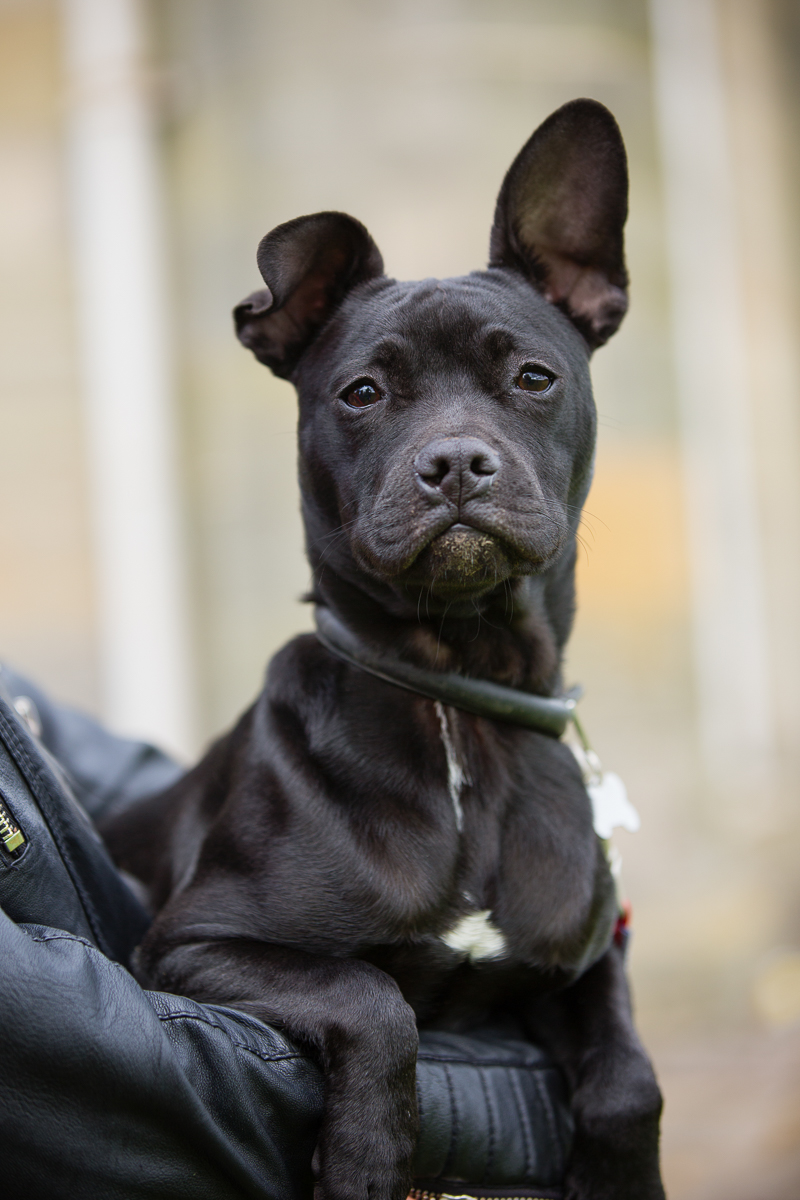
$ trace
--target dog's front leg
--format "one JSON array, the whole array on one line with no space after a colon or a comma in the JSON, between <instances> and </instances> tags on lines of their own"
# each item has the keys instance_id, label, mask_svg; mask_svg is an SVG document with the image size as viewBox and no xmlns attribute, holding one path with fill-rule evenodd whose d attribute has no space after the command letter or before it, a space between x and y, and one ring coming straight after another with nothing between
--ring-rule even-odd
<instances>
[{"instance_id":1,"label":"dog's front leg","mask_svg":"<svg viewBox=\"0 0 800 1200\"><path fill-rule=\"evenodd\" d=\"M281 1029L316 1052L326 1076L325 1114L313 1162L317 1200L405 1200L411 1183L411 1167L417 1132L415 1071L418 1036L413 1010L404 1000L394 980L373 965L357 960L321 956L255 941L235 940L177 945L163 954L154 937L147 937L139 959L149 985L244 1010Z\"/></svg>"},{"instance_id":2,"label":"dog's front leg","mask_svg":"<svg viewBox=\"0 0 800 1200\"><path fill-rule=\"evenodd\" d=\"M567 1175L565 1200L665 1200L659 1165L659 1124L662 1100L653 1069L634 1029L622 948L612 945L605 955L576 982L562 992L537 1002L529 1014L529 1027L534 1040L546 1044L567 1073L572 1092L575 1138Z\"/></svg>"}]
</instances>

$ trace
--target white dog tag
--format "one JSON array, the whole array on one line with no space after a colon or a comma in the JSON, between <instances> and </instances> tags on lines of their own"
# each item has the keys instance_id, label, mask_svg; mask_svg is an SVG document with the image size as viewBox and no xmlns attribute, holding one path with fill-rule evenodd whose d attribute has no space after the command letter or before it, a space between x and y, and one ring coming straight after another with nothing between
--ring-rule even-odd
<instances>
[{"instance_id":1,"label":"white dog tag","mask_svg":"<svg viewBox=\"0 0 800 1200\"><path fill-rule=\"evenodd\" d=\"M599 782L588 782L587 789L592 804L594 829L598 836L604 840L610 838L614 828L621 827L630 832L636 832L640 827L640 819L636 810L629 800L625 785L619 776L613 772L604 772L601 776Z\"/></svg>"}]
</instances>

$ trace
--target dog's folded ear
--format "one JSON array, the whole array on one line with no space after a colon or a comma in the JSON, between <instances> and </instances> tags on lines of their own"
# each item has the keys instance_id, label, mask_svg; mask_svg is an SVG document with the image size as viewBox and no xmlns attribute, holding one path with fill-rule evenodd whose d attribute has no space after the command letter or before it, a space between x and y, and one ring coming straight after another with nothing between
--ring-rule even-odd
<instances>
[{"instance_id":1,"label":"dog's folded ear","mask_svg":"<svg viewBox=\"0 0 800 1200\"><path fill-rule=\"evenodd\" d=\"M279 226L263 238L257 251L257 263L267 287L252 294L234 309L235 328L240 341L279 376L288 377L305 349L348 291L358 284L381 275L384 271L381 254L365 227L351 216L336 212L324 212L295 219Z\"/></svg>"},{"instance_id":2,"label":"dog's folded ear","mask_svg":"<svg viewBox=\"0 0 800 1200\"><path fill-rule=\"evenodd\" d=\"M563 105L537 129L512 163L499 193L490 243L490 266L512 267L523 272L544 296L568 315L593 348L603 344L617 329L627 309L627 274L624 258L623 229L627 214L628 176L624 144L614 117L601 103L587 99L579 99Z\"/></svg>"}]
</instances>

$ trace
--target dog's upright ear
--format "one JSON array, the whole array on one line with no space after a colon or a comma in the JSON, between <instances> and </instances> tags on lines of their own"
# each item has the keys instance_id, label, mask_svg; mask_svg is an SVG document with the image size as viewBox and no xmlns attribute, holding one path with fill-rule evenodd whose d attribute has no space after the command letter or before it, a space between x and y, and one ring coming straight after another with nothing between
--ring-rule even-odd
<instances>
[{"instance_id":1,"label":"dog's upright ear","mask_svg":"<svg viewBox=\"0 0 800 1200\"><path fill-rule=\"evenodd\" d=\"M624 258L623 229L627 214L628 176L624 144L615 119L603 105L590 99L579 99L563 105L537 129L511 165L499 193L490 243L490 266L512 267L523 272L547 300L561 308L580 330L592 348L602 345L617 329L627 309L627 274Z\"/></svg>"},{"instance_id":2,"label":"dog's upright ear","mask_svg":"<svg viewBox=\"0 0 800 1200\"><path fill-rule=\"evenodd\" d=\"M382 257L366 228L351 216L336 212L324 212L295 219L279 226L262 239L257 252L257 264L267 287L244 299L234 310L236 332L241 342L252 350L257 359L281 377L289 377L303 351L351 288L383 273Z\"/></svg>"}]
</instances>

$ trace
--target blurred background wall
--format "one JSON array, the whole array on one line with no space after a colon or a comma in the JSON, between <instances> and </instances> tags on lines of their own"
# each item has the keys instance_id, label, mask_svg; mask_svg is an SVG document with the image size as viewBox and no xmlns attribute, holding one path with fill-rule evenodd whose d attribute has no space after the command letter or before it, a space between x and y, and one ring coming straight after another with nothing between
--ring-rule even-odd
<instances>
[{"instance_id":1,"label":"blurred background wall","mask_svg":"<svg viewBox=\"0 0 800 1200\"><path fill-rule=\"evenodd\" d=\"M324 208L344 209L367 223L397 277L458 274L484 264L493 200L506 167L537 123L562 102L583 94L603 100L617 115L630 153L632 309L619 334L594 360L600 431L597 471L581 535L579 614L568 674L585 685L584 717L603 760L624 776L643 820L641 833L617 837L636 922L631 964L639 1023L666 1089L665 1172L672 1200L797 1200L800 1189L800 821L796 799L800 726L800 450L798 386L800 8L786 0L300 0L0 0L0 429L3 435L0 654L68 700L192 755L255 695L268 656L293 633L310 628L295 472L293 391L254 362L231 335L230 307L260 283L253 256L259 238L279 221Z\"/></svg>"}]
</instances>

